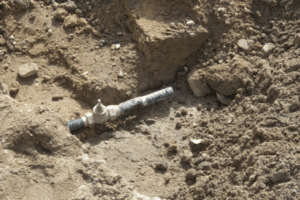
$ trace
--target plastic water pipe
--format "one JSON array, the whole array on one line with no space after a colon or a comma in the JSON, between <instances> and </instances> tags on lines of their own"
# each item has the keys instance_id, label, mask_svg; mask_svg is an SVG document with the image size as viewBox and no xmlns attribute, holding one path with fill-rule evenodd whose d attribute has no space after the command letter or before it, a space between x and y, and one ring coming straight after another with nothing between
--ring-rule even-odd
<instances>
[{"instance_id":1,"label":"plastic water pipe","mask_svg":"<svg viewBox=\"0 0 300 200\"><path fill-rule=\"evenodd\" d=\"M68 122L67 125L70 131L70 132L75 131L84 127L88 127L92 128L96 124L102 124L108 121L112 121L121 115L126 115L131 111L140 108L157 103L164 100L171 99L174 97L174 92L172 87L168 87L158 91L141 97L137 97L133 99L124 102L117 105L104 106L99 98L97 105L95 105L93 109L93 113L86 113L83 117Z\"/></svg>"}]
</instances>

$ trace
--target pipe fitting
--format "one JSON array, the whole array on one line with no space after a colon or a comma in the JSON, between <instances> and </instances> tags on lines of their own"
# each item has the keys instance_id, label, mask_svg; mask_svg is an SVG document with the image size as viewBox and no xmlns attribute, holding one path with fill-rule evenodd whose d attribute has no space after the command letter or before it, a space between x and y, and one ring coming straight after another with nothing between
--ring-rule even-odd
<instances>
[{"instance_id":1,"label":"pipe fitting","mask_svg":"<svg viewBox=\"0 0 300 200\"><path fill-rule=\"evenodd\" d=\"M174 92L172 86L164 89L144 96L135 98L124 102L118 105L111 105L106 107L102 104L100 99L98 99L97 105L95 105L93 109L93 113L86 113L82 118L70 121L66 124L71 132L79 129L83 127L88 127L93 128L97 124L102 124L107 121L111 121L115 120L119 116L125 114L132 110L150 105L154 104L163 100L173 98Z\"/></svg>"}]
</instances>

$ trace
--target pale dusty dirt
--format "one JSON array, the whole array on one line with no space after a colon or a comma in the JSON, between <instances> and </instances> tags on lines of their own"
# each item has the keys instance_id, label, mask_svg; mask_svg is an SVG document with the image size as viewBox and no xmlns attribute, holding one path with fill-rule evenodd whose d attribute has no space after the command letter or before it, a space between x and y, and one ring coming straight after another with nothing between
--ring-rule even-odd
<instances>
[{"instance_id":1,"label":"pale dusty dirt","mask_svg":"<svg viewBox=\"0 0 300 200\"><path fill-rule=\"evenodd\" d=\"M300 3L293 0L246 0L242 1L212 0L143 0L94 0L90 2L82 1L57 1L1 0L0 8L0 81L9 87L0 87L0 199L38 200L43 199L55 200L126 199L130 200L147 199L153 200L166 199L170 200L247 199L300 199L300 130L299 123L300 109L299 96L300 66L299 62L300 48L293 42L300 31ZM143 95L171 85L176 94L174 99L131 113L126 116L91 129L84 129L71 134L65 125L67 121L77 118L90 111L99 97L105 105L117 104L139 95ZM188 76L192 74L194 79L206 84L211 93L204 97L196 97L188 84ZM18 65L34 62L40 67L36 75L25 79L18 76ZM244 50L237 45L240 38L248 40L249 50ZM266 43L271 43L276 47L267 54L261 50ZM221 104L215 94L222 95L220 100L228 105ZM187 25L189 19L196 23L191 26ZM120 49L114 49L114 44L121 44ZM54 95L59 96L60 100L52 100Z\"/></svg>"}]
</instances>

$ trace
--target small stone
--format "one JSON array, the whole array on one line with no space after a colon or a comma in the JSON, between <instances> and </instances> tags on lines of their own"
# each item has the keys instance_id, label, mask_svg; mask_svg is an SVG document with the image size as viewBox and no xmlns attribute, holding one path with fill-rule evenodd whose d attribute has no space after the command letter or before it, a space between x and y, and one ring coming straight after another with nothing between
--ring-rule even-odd
<instances>
[{"instance_id":1,"label":"small stone","mask_svg":"<svg viewBox=\"0 0 300 200\"><path fill-rule=\"evenodd\" d=\"M121 44L120 46L120 44L116 44L115 48L116 50L120 49Z\"/></svg>"},{"instance_id":2,"label":"small stone","mask_svg":"<svg viewBox=\"0 0 300 200\"><path fill-rule=\"evenodd\" d=\"M15 81L12 83L11 84L9 91L9 92L13 94L17 94L20 88L20 84L16 81Z\"/></svg>"},{"instance_id":3,"label":"small stone","mask_svg":"<svg viewBox=\"0 0 300 200\"><path fill-rule=\"evenodd\" d=\"M56 94L52 96L52 100L55 101L57 101L64 98L62 95L63 94Z\"/></svg>"},{"instance_id":4,"label":"small stone","mask_svg":"<svg viewBox=\"0 0 300 200\"><path fill-rule=\"evenodd\" d=\"M111 49L114 50L116 49L116 44L112 44Z\"/></svg>"},{"instance_id":5,"label":"small stone","mask_svg":"<svg viewBox=\"0 0 300 200\"><path fill-rule=\"evenodd\" d=\"M186 179L191 180L195 179L197 174L196 170L192 168L193 169L189 169L186 175Z\"/></svg>"},{"instance_id":6,"label":"small stone","mask_svg":"<svg viewBox=\"0 0 300 200\"><path fill-rule=\"evenodd\" d=\"M184 151L181 155L181 162L185 163L189 163L191 160L193 156L192 152L189 150L184 150Z\"/></svg>"},{"instance_id":7,"label":"small stone","mask_svg":"<svg viewBox=\"0 0 300 200\"><path fill-rule=\"evenodd\" d=\"M196 158L195 163L197 165L204 161L204 158L202 156L198 158Z\"/></svg>"},{"instance_id":8,"label":"small stone","mask_svg":"<svg viewBox=\"0 0 300 200\"><path fill-rule=\"evenodd\" d=\"M77 7L75 3L73 2L75 1L68 1L62 4L62 6L67 10L73 11L77 9Z\"/></svg>"},{"instance_id":9,"label":"small stone","mask_svg":"<svg viewBox=\"0 0 300 200\"><path fill-rule=\"evenodd\" d=\"M63 21L68 15L68 12L63 8L58 8L53 14L55 19L59 21Z\"/></svg>"},{"instance_id":10,"label":"small stone","mask_svg":"<svg viewBox=\"0 0 300 200\"><path fill-rule=\"evenodd\" d=\"M168 164L165 162L160 162L156 164L156 169L163 170L167 170L168 168Z\"/></svg>"},{"instance_id":11,"label":"small stone","mask_svg":"<svg viewBox=\"0 0 300 200\"><path fill-rule=\"evenodd\" d=\"M176 127L176 129L180 129L182 126L181 122L177 122L176 125L175 129Z\"/></svg>"},{"instance_id":12,"label":"small stone","mask_svg":"<svg viewBox=\"0 0 300 200\"><path fill-rule=\"evenodd\" d=\"M8 86L5 84L1 82L0 83L0 92L5 95L9 93L8 90Z\"/></svg>"},{"instance_id":13,"label":"small stone","mask_svg":"<svg viewBox=\"0 0 300 200\"><path fill-rule=\"evenodd\" d=\"M297 34L296 35L294 39L294 45L296 45L300 46L300 34L299 33Z\"/></svg>"},{"instance_id":14,"label":"small stone","mask_svg":"<svg viewBox=\"0 0 300 200\"><path fill-rule=\"evenodd\" d=\"M51 80L51 77L46 75L44 75L40 77L45 81L47 81Z\"/></svg>"},{"instance_id":15,"label":"small stone","mask_svg":"<svg viewBox=\"0 0 300 200\"><path fill-rule=\"evenodd\" d=\"M191 26L195 25L195 22L192 20L188 20L186 24L189 26Z\"/></svg>"},{"instance_id":16,"label":"small stone","mask_svg":"<svg viewBox=\"0 0 300 200\"><path fill-rule=\"evenodd\" d=\"M168 151L171 152L176 152L177 150L177 143L175 142L169 142L171 143L167 143L169 144Z\"/></svg>"},{"instance_id":17,"label":"small stone","mask_svg":"<svg viewBox=\"0 0 300 200\"><path fill-rule=\"evenodd\" d=\"M172 23L171 21L170 26L171 28L176 29L178 28L173 21Z\"/></svg>"},{"instance_id":18,"label":"small stone","mask_svg":"<svg viewBox=\"0 0 300 200\"><path fill-rule=\"evenodd\" d=\"M49 29L47 33L49 34L47 35L52 35L53 32L52 29Z\"/></svg>"},{"instance_id":19,"label":"small stone","mask_svg":"<svg viewBox=\"0 0 300 200\"><path fill-rule=\"evenodd\" d=\"M6 44L6 40L1 36L0 37L0 46L4 46Z\"/></svg>"},{"instance_id":20,"label":"small stone","mask_svg":"<svg viewBox=\"0 0 300 200\"><path fill-rule=\"evenodd\" d=\"M248 40L242 39L239 40L237 45L244 50L247 51L251 48L250 47L247 41Z\"/></svg>"},{"instance_id":21,"label":"small stone","mask_svg":"<svg viewBox=\"0 0 300 200\"><path fill-rule=\"evenodd\" d=\"M146 126L141 126L140 129L141 133L148 135L152 135L152 132L150 128Z\"/></svg>"},{"instance_id":22,"label":"small stone","mask_svg":"<svg viewBox=\"0 0 300 200\"><path fill-rule=\"evenodd\" d=\"M271 43L266 43L268 44L265 44L262 48L263 53L268 54L275 48L275 45Z\"/></svg>"},{"instance_id":23,"label":"small stone","mask_svg":"<svg viewBox=\"0 0 300 200\"><path fill-rule=\"evenodd\" d=\"M188 83L193 92L196 97L202 97L210 93L211 93L211 91L205 80L202 80L202 76L198 73L202 71L194 71L189 73L188 78Z\"/></svg>"},{"instance_id":24,"label":"small stone","mask_svg":"<svg viewBox=\"0 0 300 200\"><path fill-rule=\"evenodd\" d=\"M26 64L20 65L19 68L19 74L22 78L26 78L34 75L37 74L38 70L38 65L34 63L28 63Z\"/></svg>"},{"instance_id":25,"label":"small stone","mask_svg":"<svg viewBox=\"0 0 300 200\"><path fill-rule=\"evenodd\" d=\"M182 108L181 111L181 115L185 116L186 114L187 116L188 112L187 108Z\"/></svg>"}]
</instances>

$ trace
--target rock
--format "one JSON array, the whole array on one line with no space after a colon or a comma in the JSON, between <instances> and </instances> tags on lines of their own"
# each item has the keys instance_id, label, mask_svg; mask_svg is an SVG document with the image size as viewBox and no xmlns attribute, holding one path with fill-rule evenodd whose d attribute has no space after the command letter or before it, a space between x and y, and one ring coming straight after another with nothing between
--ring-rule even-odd
<instances>
[{"instance_id":1,"label":"rock","mask_svg":"<svg viewBox=\"0 0 300 200\"><path fill-rule=\"evenodd\" d=\"M64 27L67 28L71 28L77 26L83 26L87 25L87 21L83 18L77 18L79 17L75 14L71 15L70 15L66 17L65 16L64 23Z\"/></svg>"},{"instance_id":2,"label":"rock","mask_svg":"<svg viewBox=\"0 0 300 200\"><path fill-rule=\"evenodd\" d=\"M190 72L188 76L188 81L189 85L193 92L196 97L201 97L206 95L210 93L211 93L211 91L209 87L204 79L205 78L198 73L202 71L197 70L199 71Z\"/></svg>"},{"instance_id":3,"label":"rock","mask_svg":"<svg viewBox=\"0 0 300 200\"><path fill-rule=\"evenodd\" d=\"M182 126L181 122L177 122L175 127L176 129L180 129Z\"/></svg>"},{"instance_id":4,"label":"rock","mask_svg":"<svg viewBox=\"0 0 300 200\"><path fill-rule=\"evenodd\" d=\"M78 25L80 26L84 26L88 24L88 23L85 18L79 18L78 21Z\"/></svg>"},{"instance_id":5,"label":"rock","mask_svg":"<svg viewBox=\"0 0 300 200\"><path fill-rule=\"evenodd\" d=\"M167 143L169 144L168 149L169 152L176 152L177 150L177 143L175 142L169 142L171 143Z\"/></svg>"},{"instance_id":6,"label":"rock","mask_svg":"<svg viewBox=\"0 0 300 200\"><path fill-rule=\"evenodd\" d=\"M190 168L186 174L186 179L191 180L195 179L197 174L196 170L192 168L191 170Z\"/></svg>"},{"instance_id":7,"label":"rock","mask_svg":"<svg viewBox=\"0 0 300 200\"><path fill-rule=\"evenodd\" d=\"M9 91L11 93L15 95L16 94L17 94L20 88L20 84L16 81L15 81L12 83L11 84Z\"/></svg>"},{"instance_id":8,"label":"rock","mask_svg":"<svg viewBox=\"0 0 300 200\"><path fill-rule=\"evenodd\" d=\"M195 22L192 20L188 20L186 24L189 26L191 26L195 25Z\"/></svg>"},{"instance_id":9,"label":"rock","mask_svg":"<svg viewBox=\"0 0 300 200\"><path fill-rule=\"evenodd\" d=\"M203 162L204 160L204 158L202 156L195 159L195 164L197 165Z\"/></svg>"},{"instance_id":10,"label":"rock","mask_svg":"<svg viewBox=\"0 0 300 200\"><path fill-rule=\"evenodd\" d=\"M298 45L299 47L300 43L300 34L299 33L297 34L296 35L294 39L294 45ZM0 44L1 44L1 43L0 42Z\"/></svg>"},{"instance_id":11,"label":"rock","mask_svg":"<svg viewBox=\"0 0 300 200\"><path fill-rule=\"evenodd\" d=\"M58 20L58 21L62 21L68 16L68 12L63 8L59 8L54 12L53 16L54 14L54 18Z\"/></svg>"},{"instance_id":12,"label":"rock","mask_svg":"<svg viewBox=\"0 0 300 200\"><path fill-rule=\"evenodd\" d=\"M244 50L247 51L251 48L250 47L247 40L243 39L241 39L239 40L237 45Z\"/></svg>"},{"instance_id":13,"label":"rock","mask_svg":"<svg viewBox=\"0 0 300 200\"><path fill-rule=\"evenodd\" d=\"M0 46L4 46L6 44L6 40L1 36L0 37Z\"/></svg>"},{"instance_id":14,"label":"rock","mask_svg":"<svg viewBox=\"0 0 300 200\"><path fill-rule=\"evenodd\" d=\"M288 169L282 169L278 171L271 174L269 178L273 183L277 183L289 181L290 179L290 173Z\"/></svg>"},{"instance_id":15,"label":"rock","mask_svg":"<svg viewBox=\"0 0 300 200\"><path fill-rule=\"evenodd\" d=\"M193 150L199 150L204 149L211 144L211 141L206 139L190 139L189 144Z\"/></svg>"},{"instance_id":16,"label":"rock","mask_svg":"<svg viewBox=\"0 0 300 200\"><path fill-rule=\"evenodd\" d=\"M277 5L277 1L275 0L262 0L265 2L269 4L270 5L275 7Z\"/></svg>"},{"instance_id":17,"label":"rock","mask_svg":"<svg viewBox=\"0 0 300 200\"><path fill-rule=\"evenodd\" d=\"M52 99L53 101L57 101L64 98L62 94L54 94L52 97Z\"/></svg>"},{"instance_id":18,"label":"rock","mask_svg":"<svg viewBox=\"0 0 300 200\"><path fill-rule=\"evenodd\" d=\"M221 94L217 92L217 94L216 92L217 98L222 104L228 105L233 101L231 99L227 98L223 95L221 95Z\"/></svg>"},{"instance_id":19,"label":"rock","mask_svg":"<svg viewBox=\"0 0 300 200\"><path fill-rule=\"evenodd\" d=\"M189 150L184 150L184 151L181 155L181 162L185 163L189 163L191 160L193 156L192 152Z\"/></svg>"},{"instance_id":20,"label":"rock","mask_svg":"<svg viewBox=\"0 0 300 200\"><path fill-rule=\"evenodd\" d=\"M197 166L197 170L200 170L207 171L211 170L212 165L210 164L212 163L208 162L205 161L201 163Z\"/></svg>"},{"instance_id":21,"label":"rock","mask_svg":"<svg viewBox=\"0 0 300 200\"><path fill-rule=\"evenodd\" d=\"M5 95L9 93L8 90L8 86L5 84L1 82L0 83L0 95L1 93Z\"/></svg>"},{"instance_id":22,"label":"rock","mask_svg":"<svg viewBox=\"0 0 300 200\"><path fill-rule=\"evenodd\" d=\"M38 70L38 65L34 63L28 63L26 64L20 65L19 68L19 74L22 78L26 78L34 75L37 74Z\"/></svg>"},{"instance_id":23,"label":"rock","mask_svg":"<svg viewBox=\"0 0 300 200\"><path fill-rule=\"evenodd\" d=\"M51 0L53 9L56 10L57 9L59 5L55 0Z\"/></svg>"},{"instance_id":24,"label":"rock","mask_svg":"<svg viewBox=\"0 0 300 200\"><path fill-rule=\"evenodd\" d=\"M181 108L181 115L185 116L186 114L187 116L188 112L187 108Z\"/></svg>"},{"instance_id":25,"label":"rock","mask_svg":"<svg viewBox=\"0 0 300 200\"><path fill-rule=\"evenodd\" d=\"M168 164L165 162L160 162L156 164L156 169L163 170L167 170L168 168Z\"/></svg>"},{"instance_id":26,"label":"rock","mask_svg":"<svg viewBox=\"0 0 300 200\"><path fill-rule=\"evenodd\" d=\"M77 8L76 3L75 5L74 1L68 1L62 4L62 6L66 9L71 11L75 11Z\"/></svg>"},{"instance_id":27,"label":"rock","mask_svg":"<svg viewBox=\"0 0 300 200\"><path fill-rule=\"evenodd\" d=\"M152 135L152 133L151 129L147 126L140 126L140 128L139 128L141 133L148 135Z\"/></svg>"},{"instance_id":28,"label":"rock","mask_svg":"<svg viewBox=\"0 0 300 200\"><path fill-rule=\"evenodd\" d=\"M78 19L77 15L73 14L73 15L68 16L64 18L64 22L63 25L65 28L69 28L73 27L78 26Z\"/></svg>"},{"instance_id":29,"label":"rock","mask_svg":"<svg viewBox=\"0 0 300 200\"><path fill-rule=\"evenodd\" d=\"M44 75L40 77L45 81L47 81L51 80L51 77L46 75Z\"/></svg>"},{"instance_id":30,"label":"rock","mask_svg":"<svg viewBox=\"0 0 300 200\"><path fill-rule=\"evenodd\" d=\"M275 48L275 45L271 43L266 43L268 44L265 44L262 48L263 53L268 54Z\"/></svg>"}]
</instances>

